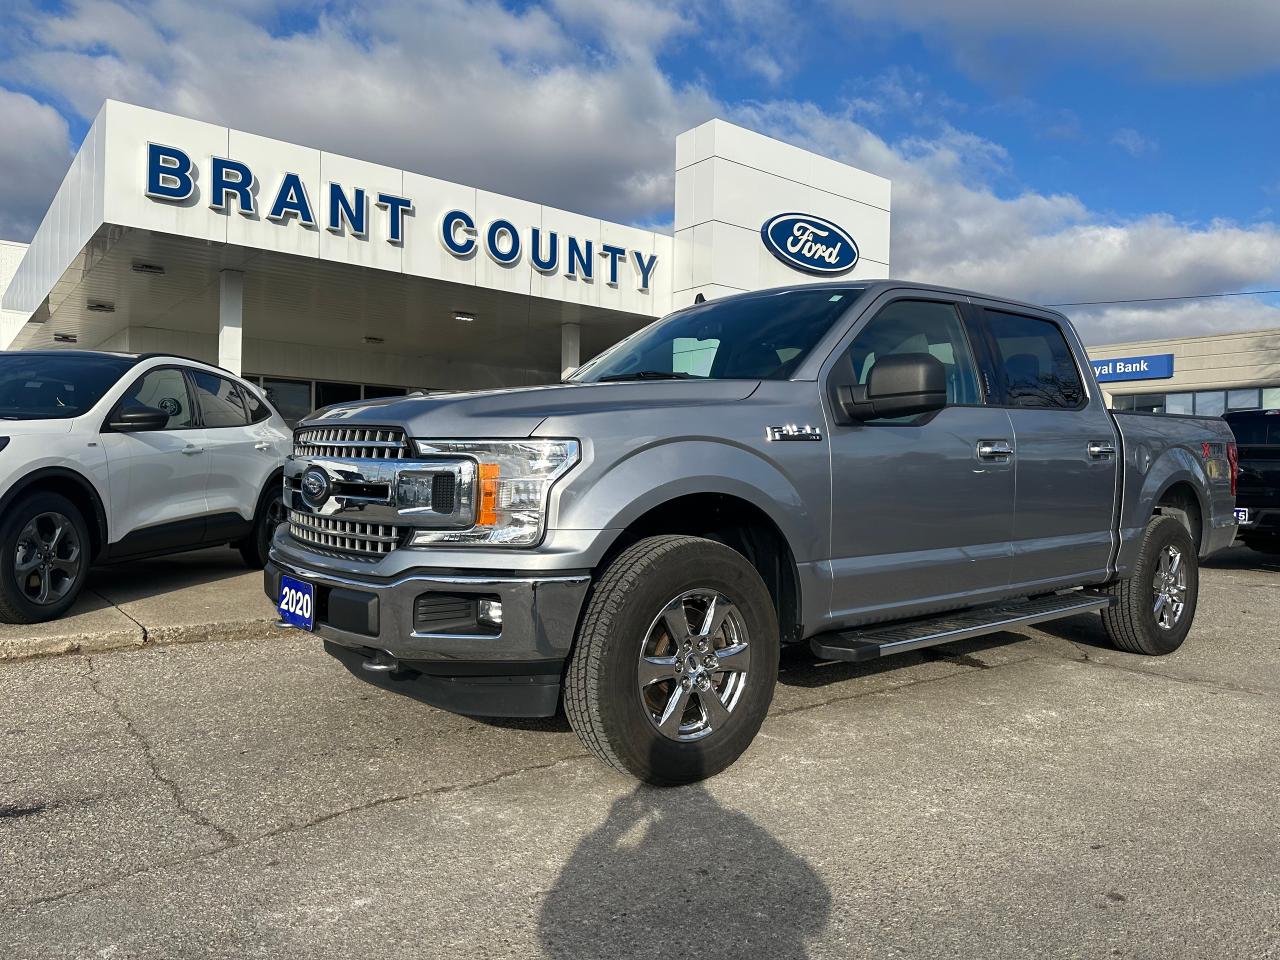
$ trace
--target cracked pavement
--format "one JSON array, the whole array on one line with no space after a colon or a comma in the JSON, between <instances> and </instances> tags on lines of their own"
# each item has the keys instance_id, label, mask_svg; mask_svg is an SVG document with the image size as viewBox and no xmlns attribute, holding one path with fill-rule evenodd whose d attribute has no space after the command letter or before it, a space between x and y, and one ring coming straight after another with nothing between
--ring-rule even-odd
<instances>
[{"instance_id":1,"label":"cracked pavement","mask_svg":"<svg viewBox=\"0 0 1280 960\"><path fill-rule=\"evenodd\" d=\"M1234 548L1204 570L1198 621L1184 650L1165 658L1140 658L1105 648L1098 619L1090 615L863 665L825 664L788 654L771 714L751 751L730 771L700 786L664 791L641 787L590 760L562 720L488 722L447 714L360 684L306 636L206 643L0 663L0 956L20 960L53 957L682 957L1206 957L1280 957L1280 772L1280 562Z\"/></svg>"}]
</instances>

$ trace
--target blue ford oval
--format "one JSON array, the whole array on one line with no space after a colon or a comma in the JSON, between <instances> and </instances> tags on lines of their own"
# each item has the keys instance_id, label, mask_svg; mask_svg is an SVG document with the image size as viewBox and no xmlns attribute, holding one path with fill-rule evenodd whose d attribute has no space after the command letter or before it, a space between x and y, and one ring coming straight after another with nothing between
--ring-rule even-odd
<instances>
[{"instance_id":1,"label":"blue ford oval","mask_svg":"<svg viewBox=\"0 0 1280 960\"><path fill-rule=\"evenodd\" d=\"M822 217L799 213L784 213L771 218L761 227L761 237L766 247L780 260L796 270L819 275L836 275L846 273L856 265L859 255L857 244L849 233L836 224Z\"/></svg>"}]
</instances>

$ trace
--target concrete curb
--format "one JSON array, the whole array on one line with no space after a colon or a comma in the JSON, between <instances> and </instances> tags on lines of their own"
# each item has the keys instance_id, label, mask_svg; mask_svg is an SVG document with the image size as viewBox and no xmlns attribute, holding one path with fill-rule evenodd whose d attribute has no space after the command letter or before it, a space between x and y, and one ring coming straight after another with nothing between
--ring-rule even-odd
<instances>
[{"instance_id":1,"label":"concrete curb","mask_svg":"<svg viewBox=\"0 0 1280 960\"><path fill-rule=\"evenodd\" d=\"M35 636L24 639L0 638L0 664L40 658L139 649L146 647L208 642L249 641L268 641L279 635L272 619L256 619L249 621L230 621L218 623L175 625L146 630L139 625L102 631L84 630L54 636Z\"/></svg>"}]
</instances>

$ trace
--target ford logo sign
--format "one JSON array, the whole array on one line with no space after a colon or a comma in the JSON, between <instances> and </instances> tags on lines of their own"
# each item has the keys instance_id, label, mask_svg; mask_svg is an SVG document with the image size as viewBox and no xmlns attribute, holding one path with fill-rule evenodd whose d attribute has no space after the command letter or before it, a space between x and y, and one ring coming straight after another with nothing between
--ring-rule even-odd
<instances>
[{"instance_id":1,"label":"ford logo sign","mask_svg":"<svg viewBox=\"0 0 1280 960\"><path fill-rule=\"evenodd\" d=\"M761 237L766 247L781 261L796 270L817 275L840 275L854 268L859 258L858 247L851 235L841 227L822 217L798 213L785 213L773 217L765 222L761 229Z\"/></svg>"},{"instance_id":2,"label":"ford logo sign","mask_svg":"<svg viewBox=\"0 0 1280 960\"><path fill-rule=\"evenodd\" d=\"M330 491L330 482L326 473L318 467L311 467L306 470L302 476L300 486L303 500L313 507L319 508L328 499Z\"/></svg>"}]
</instances>

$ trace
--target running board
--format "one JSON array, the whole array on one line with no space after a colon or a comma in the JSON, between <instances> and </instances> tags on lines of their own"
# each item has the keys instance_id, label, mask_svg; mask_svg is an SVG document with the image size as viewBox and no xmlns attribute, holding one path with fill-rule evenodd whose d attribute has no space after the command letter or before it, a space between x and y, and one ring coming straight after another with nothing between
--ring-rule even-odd
<instances>
[{"instance_id":1,"label":"running board","mask_svg":"<svg viewBox=\"0 0 1280 960\"><path fill-rule=\"evenodd\" d=\"M902 623L886 624L821 634L810 639L810 647L816 656L826 660L862 661L939 644L958 641L1015 627L1033 624L1082 613L1105 609L1112 602L1109 596L1089 591L1075 591L1009 602Z\"/></svg>"}]
</instances>

